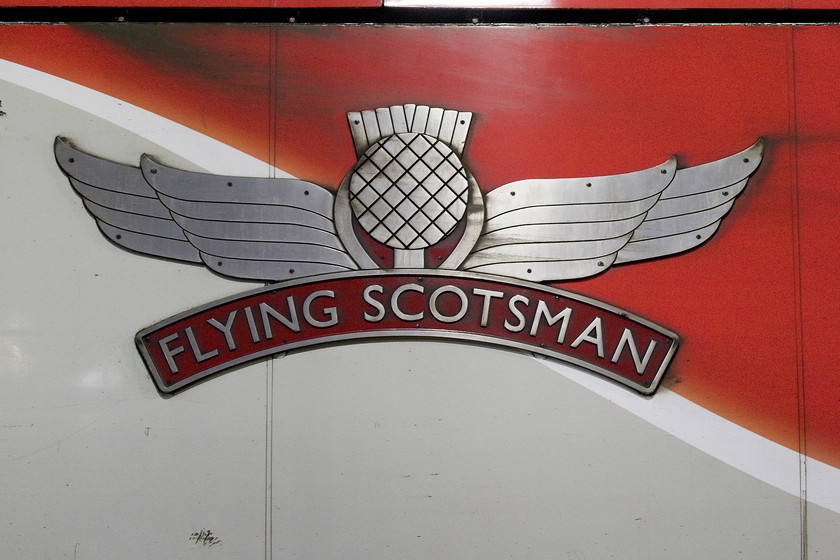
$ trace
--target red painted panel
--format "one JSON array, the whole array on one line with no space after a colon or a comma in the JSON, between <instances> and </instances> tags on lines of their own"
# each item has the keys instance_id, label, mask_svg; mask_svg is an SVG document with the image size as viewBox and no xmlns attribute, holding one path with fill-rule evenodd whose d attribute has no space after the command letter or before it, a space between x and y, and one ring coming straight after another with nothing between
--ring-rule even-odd
<instances>
[{"instance_id":1,"label":"red painted panel","mask_svg":"<svg viewBox=\"0 0 840 560\"><path fill-rule=\"evenodd\" d=\"M240 27L203 25L179 27L151 25L121 26L95 24L82 26L31 26L0 29L3 58L42 70L149 109L265 160L270 159L266 149L271 131L267 117L271 89L267 78L270 74L270 29L251 25ZM34 44L44 45L44 49L31 49Z\"/></svg>"},{"instance_id":2,"label":"red painted panel","mask_svg":"<svg viewBox=\"0 0 840 560\"><path fill-rule=\"evenodd\" d=\"M328 8L377 7L381 5L380 0L63 0L59 2L39 0L0 0L0 7L76 7L131 8L135 7L166 8Z\"/></svg>"},{"instance_id":3,"label":"red painted panel","mask_svg":"<svg viewBox=\"0 0 840 560\"><path fill-rule=\"evenodd\" d=\"M637 0L633 1L619 0L472 0L468 1L450 0L382 0L385 7L426 7L449 8L494 9L660 9L664 10L699 9L837 9L837 3L830 0Z\"/></svg>"},{"instance_id":4,"label":"red painted panel","mask_svg":"<svg viewBox=\"0 0 840 560\"><path fill-rule=\"evenodd\" d=\"M691 252L652 262L618 266L595 278L557 286L617 305L679 332L683 342L664 384L721 415L793 449L799 449L799 235L803 241L802 299L809 449L811 456L840 466L840 445L836 441L838 387L830 382L829 356L839 298L829 285L834 265L825 263L825 250L832 239L826 208L836 207L836 195L817 171L837 142L833 120L823 114L834 80L816 78L836 42L836 30L797 30L797 91L793 91L793 36L790 28L741 26L612 28L528 27L285 27L275 32L267 28L150 26L10 27L0 32L2 56L68 78L142 106L229 143L298 176L334 188L355 161L344 112L403 103L419 103L475 112L464 160L485 192L517 179L603 175L647 168L677 153L680 166L693 166L737 152L764 136L767 145L764 162L713 240ZM801 117L800 143L813 128L814 146L792 145L794 92ZM277 45L272 81L265 72L269 40ZM798 162L799 186L805 188L797 199L796 150L811 163ZM268 98L275 98L273 124L267 124ZM265 154L265 139L273 134L276 152ZM803 230L797 230L797 200ZM817 294L828 300L816 307Z\"/></svg>"},{"instance_id":5,"label":"red painted panel","mask_svg":"<svg viewBox=\"0 0 840 560\"><path fill-rule=\"evenodd\" d=\"M499 9L690 9L778 9L794 7L790 3L796 0L637 0L630 2L623 0L473 0L462 2L455 0L384 0L385 7L427 7L450 8Z\"/></svg>"},{"instance_id":6,"label":"red painted panel","mask_svg":"<svg viewBox=\"0 0 840 560\"><path fill-rule=\"evenodd\" d=\"M808 455L840 464L840 451L837 444L840 427L840 395L838 384L836 347L840 341L839 302L837 283L840 276L840 231L837 214L840 203L840 160L837 155L840 144L840 97L836 85L840 79L840 67L836 55L836 46L840 40L840 30L836 27L798 28L794 35L796 83L797 156L796 179L798 186L799 232L799 256L801 267L802 314L806 443Z\"/></svg>"}]
</instances>

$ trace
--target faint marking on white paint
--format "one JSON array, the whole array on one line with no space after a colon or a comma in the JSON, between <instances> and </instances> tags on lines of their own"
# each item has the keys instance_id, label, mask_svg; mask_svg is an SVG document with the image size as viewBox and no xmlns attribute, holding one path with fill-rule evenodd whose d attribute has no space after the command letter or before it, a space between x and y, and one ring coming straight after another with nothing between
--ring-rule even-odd
<instances>
[{"instance_id":1,"label":"faint marking on white paint","mask_svg":"<svg viewBox=\"0 0 840 560\"><path fill-rule=\"evenodd\" d=\"M210 547L223 544L222 543L221 539L215 535L209 529L203 529L198 532L193 532L188 539L199 545Z\"/></svg>"}]
</instances>

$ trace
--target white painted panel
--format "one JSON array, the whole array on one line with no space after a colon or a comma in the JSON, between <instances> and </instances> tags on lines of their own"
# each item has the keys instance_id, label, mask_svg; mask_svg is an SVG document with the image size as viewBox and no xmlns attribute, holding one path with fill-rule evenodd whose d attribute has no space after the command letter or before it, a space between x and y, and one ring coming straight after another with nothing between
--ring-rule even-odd
<instances>
[{"instance_id":1,"label":"white painted panel","mask_svg":"<svg viewBox=\"0 0 840 560\"><path fill-rule=\"evenodd\" d=\"M252 558L263 556L265 543L265 413L266 367L264 363L239 370L165 400L157 392L134 347L134 334L141 328L186 308L248 288L214 276L202 268L149 259L123 251L104 239L53 160L52 145L55 135L66 135L95 152L129 163L145 151L186 166L196 167L115 126L36 94L0 81L0 95L6 115L0 119L0 167L3 171L0 211L2 228L0 314L0 531L4 558ZM190 536L206 529L214 536L198 544Z\"/></svg>"},{"instance_id":2,"label":"white painted panel","mask_svg":"<svg viewBox=\"0 0 840 560\"><path fill-rule=\"evenodd\" d=\"M800 553L799 499L732 468L571 381L525 354L454 343L391 342L348 345L288 355L274 363L273 462L273 558L315 557L320 558L663 558L796 558ZM790 477L799 478L796 457L787 468Z\"/></svg>"},{"instance_id":3,"label":"white painted panel","mask_svg":"<svg viewBox=\"0 0 840 560\"><path fill-rule=\"evenodd\" d=\"M808 548L806 557L810 560L829 560L836 559L840 550L840 514L833 510L809 502L806 511L807 542ZM840 502L840 485L836 480L836 470L810 459L806 459L806 465L808 481L808 491L809 499L812 492L821 496L831 493L835 498L834 504Z\"/></svg>"}]
</instances>

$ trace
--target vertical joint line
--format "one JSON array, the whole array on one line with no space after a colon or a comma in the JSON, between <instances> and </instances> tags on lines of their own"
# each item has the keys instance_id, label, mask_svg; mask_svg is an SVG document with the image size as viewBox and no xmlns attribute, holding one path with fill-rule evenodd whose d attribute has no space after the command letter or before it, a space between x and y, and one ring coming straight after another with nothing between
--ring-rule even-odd
<instances>
[{"instance_id":1,"label":"vertical joint line","mask_svg":"<svg viewBox=\"0 0 840 560\"><path fill-rule=\"evenodd\" d=\"M808 511L807 492L807 442L805 392L805 369L801 291L800 216L799 209L798 131L796 87L795 27L790 27L790 40L788 76L789 84L788 102L789 106L789 145L791 166L790 171L791 192L790 196L792 220L792 247L794 274L794 293L796 344L796 379L799 459L801 556L802 560L806 560L808 555L808 524L807 515Z\"/></svg>"},{"instance_id":2,"label":"vertical joint line","mask_svg":"<svg viewBox=\"0 0 840 560\"><path fill-rule=\"evenodd\" d=\"M266 360L266 431L265 454L265 556L266 560L271 560L272 556L272 543L273 523L272 519L273 509L273 393L273 367L274 361L270 358Z\"/></svg>"},{"instance_id":3,"label":"vertical joint line","mask_svg":"<svg viewBox=\"0 0 840 560\"><path fill-rule=\"evenodd\" d=\"M274 362L272 357L266 358L265 438L265 560L271 560L273 555L272 535L273 531L273 403L274 399L273 382L273 376ZM268 88L268 126L269 172L271 178L276 178L276 172L277 90L277 53L278 43L276 27L270 27L269 31Z\"/></svg>"},{"instance_id":4,"label":"vertical joint line","mask_svg":"<svg viewBox=\"0 0 840 560\"><path fill-rule=\"evenodd\" d=\"M277 95L277 27L271 27L269 28L268 87L268 147L269 151L268 156L270 178L276 178L276 145L277 113L276 109Z\"/></svg>"}]
</instances>

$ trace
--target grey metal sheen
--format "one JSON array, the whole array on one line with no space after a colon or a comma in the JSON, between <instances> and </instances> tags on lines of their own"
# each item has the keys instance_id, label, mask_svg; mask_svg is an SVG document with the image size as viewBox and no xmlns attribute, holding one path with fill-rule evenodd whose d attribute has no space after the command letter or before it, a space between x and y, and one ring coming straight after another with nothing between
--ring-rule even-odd
<instances>
[{"instance_id":1,"label":"grey metal sheen","mask_svg":"<svg viewBox=\"0 0 840 560\"><path fill-rule=\"evenodd\" d=\"M353 219L375 239L395 250L394 267L424 268L425 249L444 239L464 218L467 224L454 250L438 265L443 269L488 273L539 282L582 278L603 272L612 265L660 257L691 249L709 240L763 159L763 140L737 154L695 167L678 169L675 156L658 166L635 172L590 178L530 179L504 184L483 197L475 179L461 161L472 114L422 105L406 104L346 114L359 162L348 172L335 195L323 187L302 180L223 176L173 169L142 155L139 168L112 162L84 153L57 137L54 150L60 166L107 238L129 250L204 265L226 276L259 280L285 280L317 274L380 268L356 236Z\"/></svg>"},{"instance_id":2,"label":"grey metal sheen","mask_svg":"<svg viewBox=\"0 0 840 560\"><path fill-rule=\"evenodd\" d=\"M487 216L481 236L460 269L498 274L536 281L559 281L585 277L602 272L611 265L671 255L693 248L709 239L760 163L763 153L763 142L760 138L752 147L731 156L692 168L676 169L676 158L672 157L665 164L637 172L593 178L527 180L514 182L495 189L485 197Z\"/></svg>"},{"instance_id":3,"label":"grey metal sheen","mask_svg":"<svg viewBox=\"0 0 840 560\"><path fill-rule=\"evenodd\" d=\"M659 201L649 212L646 220L635 232L628 245L619 252L616 263L624 263L670 255L690 249L707 241L713 234L739 194L744 190L750 177L757 169L763 157L764 143L761 139L745 150L717 161L678 170L673 182L662 194Z\"/></svg>"},{"instance_id":4,"label":"grey metal sheen","mask_svg":"<svg viewBox=\"0 0 840 560\"><path fill-rule=\"evenodd\" d=\"M55 153L59 164L106 236L125 248L150 255L203 264L226 276L257 280L276 280L359 269L338 238L333 218L333 194L318 185L298 180L223 176L191 172L170 168L143 156L139 168L111 162L85 153L56 138Z\"/></svg>"},{"instance_id":5,"label":"grey metal sheen","mask_svg":"<svg viewBox=\"0 0 840 560\"><path fill-rule=\"evenodd\" d=\"M462 156L472 118L472 113L412 104L406 104L357 112L347 112L347 118L358 159L373 145L380 140L394 134L411 132L423 134L434 137L448 145L458 156Z\"/></svg>"}]
</instances>

